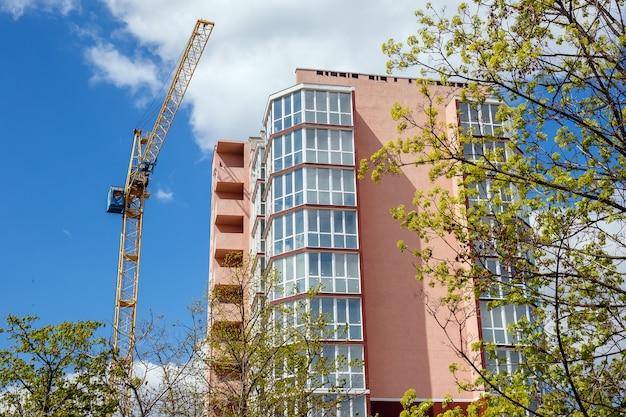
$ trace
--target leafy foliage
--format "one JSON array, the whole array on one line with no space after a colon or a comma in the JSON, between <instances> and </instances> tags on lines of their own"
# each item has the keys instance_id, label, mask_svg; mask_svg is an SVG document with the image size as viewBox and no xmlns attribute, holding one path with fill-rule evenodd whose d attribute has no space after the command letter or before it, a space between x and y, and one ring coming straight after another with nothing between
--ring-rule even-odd
<instances>
[{"instance_id":1,"label":"leafy foliage","mask_svg":"<svg viewBox=\"0 0 626 417\"><path fill-rule=\"evenodd\" d=\"M108 383L107 377L112 353L105 340L96 337L95 333L103 325L91 321L34 327L38 317L31 316L20 318L11 315L6 318L6 327L0 330L5 333L12 346L0 352L0 415L4 417L47 416L56 417L77 416L103 416L112 415L116 405L113 391Z\"/></svg>"},{"instance_id":2,"label":"leafy foliage","mask_svg":"<svg viewBox=\"0 0 626 417\"><path fill-rule=\"evenodd\" d=\"M412 250L417 259L416 276L449 288L448 297L430 306L434 317L440 319L443 308L460 323L477 317L474 298L488 299L482 314L511 307L532 306L531 314L513 321L507 330L511 348L507 353L497 343L478 341L478 335L448 335L463 362L452 369L472 368L478 377L471 381L459 381L461 388L485 392L485 415L569 415L592 416L620 415L626 412L625 320L626 292L624 282L626 194L626 96L624 3L620 1L554 0L478 0L471 4L463 3L451 16L429 5L416 13L419 29L404 45L391 39L382 48L390 56L389 70L419 66L424 77L436 78L440 85L424 80L419 85L428 105L419 117L399 103L391 110L402 134L362 164L362 174L369 170L374 180L380 182L385 174L400 174L405 165L428 164L433 187L416 192L412 208L398 207L391 211L404 227L416 232L425 244L417 249L399 241L399 249ZM499 127L482 131L482 122L472 131L454 123L441 123L441 116L454 97L474 107L461 107L460 117L489 102L508 102L510 106L500 106L493 122ZM447 241L452 236L459 242L456 259L445 259L437 255L435 241ZM453 193L438 184L443 180L453 181L461 191ZM486 265L489 258L497 259L502 268L494 272ZM523 355L517 364L510 351ZM439 320L445 331L447 322Z\"/></svg>"},{"instance_id":3,"label":"leafy foliage","mask_svg":"<svg viewBox=\"0 0 626 417\"><path fill-rule=\"evenodd\" d=\"M404 410L400 413L400 417L426 417L432 415L433 402L429 400L416 403L417 397L415 390L409 388L405 393L401 399L400 402ZM470 404L466 410L457 405L455 406L451 406L452 398L448 397L444 398L443 407L448 409L439 415L442 417L477 417L481 415L482 408L480 403L474 404Z\"/></svg>"}]
</instances>

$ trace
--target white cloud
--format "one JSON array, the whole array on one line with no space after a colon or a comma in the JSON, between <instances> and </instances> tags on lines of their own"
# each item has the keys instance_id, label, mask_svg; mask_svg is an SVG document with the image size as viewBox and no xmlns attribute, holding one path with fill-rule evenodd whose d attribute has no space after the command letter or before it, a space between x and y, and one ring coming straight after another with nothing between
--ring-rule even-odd
<instances>
[{"instance_id":1,"label":"white cloud","mask_svg":"<svg viewBox=\"0 0 626 417\"><path fill-rule=\"evenodd\" d=\"M95 73L92 77L91 82L107 82L121 88L129 88L134 92L143 87L147 87L153 92L159 84L156 67L154 63L144 60L138 58L134 60L122 55L112 44L100 44L89 48L86 52L86 58L94 67Z\"/></svg>"},{"instance_id":2,"label":"white cloud","mask_svg":"<svg viewBox=\"0 0 626 417\"><path fill-rule=\"evenodd\" d=\"M14 19L20 18L26 11L31 10L43 11L49 13L61 13L62 15L66 15L75 10L80 10L80 0L0 0L0 12L6 12L12 15Z\"/></svg>"},{"instance_id":3,"label":"white cloud","mask_svg":"<svg viewBox=\"0 0 626 417\"><path fill-rule=\"evenodd\" d=\"M167 192L160 188L158 188L156 193L156 197L158 200L168 202L173 200L174 198L174 193L172 192Z\"/></svg>"},{"instance_id":4,"label":"white cloud","mask_svg":"<svg viewBox=\"0 0 626 417\"><path fill-rule=\"evenodd\" d=\"M378 0L320 0L315 2L287 0L271 0L263 2L254 2L243 0L188 0L184 2L172 2L168 0L102 0L111 13L124 24L125 32L162 59L175 64L198 18L214 21L216 25L186 96L185 103L190 105L190 120L198 146L205 152L212 150L217 139L245 139L249 136L258 135L265 105L270 94L294 84L294 72L297 67L381 74L385 71L386 58L381 51L381 44L392 37L402 41L416 29L413 11L420 6L410 2L382 2ZM122 86L134 88L128 83Z\"/></svg>"}]
</instances>

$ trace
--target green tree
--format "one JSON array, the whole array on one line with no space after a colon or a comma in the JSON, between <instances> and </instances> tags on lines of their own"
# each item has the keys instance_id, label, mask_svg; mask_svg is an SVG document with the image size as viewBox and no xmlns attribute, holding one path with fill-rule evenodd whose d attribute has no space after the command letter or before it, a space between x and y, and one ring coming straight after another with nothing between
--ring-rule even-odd
<instances>
[{"instance_id":1,"label":"green tree","mask_svg":"<svg viewBox=\"0 0 626 417\"><path fill-rule=\"evenodd\" d=\"M449 289L448 297L431 305L431 310L445 331L450 320L459 325L478 314L470 300L488 295L493 301L485 304L483 314L507 307L532 306L533 320L523 319L511 324L508 333L520 363L516 363L493 343L468 340L448 332L452 345L464 362L451 368L470 367L479 377L474 381L458 381L463 389L485 390L484 415L599 416L626 414L625 320L626 293L624 283L626 192L626 96L624 4L620 1L554 0L481 0L462 4L451 15L428 4L417 13L418 30L404 45L391 39L382 46L390 58L388 70L418 67L424 76L444 85L461 84L453 93L471 107L460 108L460 119L478 108L490 100L509 103L500 107L495 120L503 125L492 131L481 131L482 121L474 131L439 122L443 104L449 101L432 82L422 80L420 93L427 98L426 121L417 123L412 110L397 104L391 112L399 123L400 136L363 163L362 173L372 168L372 177L379 182L386 173L401 173L404 165L429 164L432 181L446 177L459 183L461 192L452 194L437 186L416 192L413 208L397 207L391 212L407 228L418 233L426 245L414 249L399 241L400 248L414 250L417 278L428 278ZM462 242L455 259L440 259L430 243L452 236ZM485 261L494 256L503 268L491 271ZM480 356L484 351L487 363L505 365L484 367Z\"/></svg>"},{"instance_id":2,"label":"green tree","mask_svg":"<svg viewBox=\"0 0 626 417\"><path fill-rule=\"evenodd\" d=\"M96 332L102 326L99 322L88 321L35 327L37 317L31 316L20 318L9 315L6 319L6 327L0 330L11 344L9 348L0 351L0 415L4 417L24 417L109 416L113 414L116 406L114 392L108 382L108 375L112 352L104 339L96 337Z\"/></svg>"},{"instance_id":3,"label":"green tree","mask_svg":"<svg viewBox=\"0 0 626 417\"><path fill-rule=\"evenodd\" d=\"M233 417L249 417L275 415L304 415L333 416L340 403L353 394L346 387L346 382L339 377L339 370L348 368L359 369L364 365L360 360L349 361L345 356L324 355L324 340L333 340L334 332L326 329L327 317L308 308L308 301L315 295L312 291L307 298L294 303L278 304L270 302L272 292L279 292L280 275L274 271L266 271L262 276L255 258L242 259L236 256L225 260L230 269L228 281L214 286L209 298L209 329L207 343L207 361L209 369L208 400L209 414Z\"/></svg>"}]
</instances>

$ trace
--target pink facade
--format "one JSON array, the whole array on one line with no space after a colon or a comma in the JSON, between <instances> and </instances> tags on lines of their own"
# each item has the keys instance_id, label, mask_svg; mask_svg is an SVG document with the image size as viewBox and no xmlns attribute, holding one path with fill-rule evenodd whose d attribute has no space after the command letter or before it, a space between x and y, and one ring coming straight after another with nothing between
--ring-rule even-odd
<instances>
[{"instance_id":1,"label":"pink facade","mask_svg":"<svg viewBox=\"0 0 626 417\"><path fill-rule=\"evenodd\" d=\"M434 303L446 290L431 288L416 279L413 264L418 261L408 252L399 252L396 241L402 239L411 247L420 247L420 241L416 234L401 229L399 222L391 218L390 208L403 204L410 208L414 191L433 187L428 178L428 166L405 168L402 175L384 177L380 186L368 178L356 181L356 210L358 217L358 252L360 259L361 292L352 296L361 298L365 371L365 387L368 415L378 413L380 417L397 416L400 410L399 399L408 388L416 389L417 397L441 402L445 395L451 395L461 404L475 399L479 393L459 392L454 378L448 369L450 364L458 361L443 331L427 311L426 303ZM295 86L344 86L352 88L352 106L355 164L357 169L360 160L368 157L389 141L397 138L396 121L392 120L390 111L395 101L412 109L414 118L418 123L423 120L423 109L428 105L411 79L361 74L297 69ZM247 254L253 247L251 237L254 220L250 218L250 196L254 188L251 178L253 148L249 142L234 142L220 141L215 150L213 186L210 289L220 282L220 259L226 252L235 250ZM438 95L446 97L439 113L444 123L457 122L455 87L433 86ZM456 241L435 242L438 256L454 259ZM439 185L455 193L457 184L450 180ZM467 331L478 334L478 323Z\"/></svg>"}]
</instances>

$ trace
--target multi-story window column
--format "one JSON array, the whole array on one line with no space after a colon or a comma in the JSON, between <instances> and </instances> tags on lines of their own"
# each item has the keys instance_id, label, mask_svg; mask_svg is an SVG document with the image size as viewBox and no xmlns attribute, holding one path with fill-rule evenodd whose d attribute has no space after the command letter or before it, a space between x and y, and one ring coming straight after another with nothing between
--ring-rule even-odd
<instances>
[{"instance_id":1,"label":"multi-story window column","mask_svg":"<svg viewBox=\"0 0 626 417\"><path fill-rule=\"evenodd\" d=\"M280 273L281 281L276 291L267 295L271 302L290 305L305 301L311 314L325 314L330 337L324 343L323 355L331 359L344 358L347 364L328 377L329 384L340 385L349 395L341 404L337 416L366 415L364 359L364 339L358 244L355 162L351 87L310 85L302 84L270 96L265 119L266 139L264 160L266 169L264 197L265 211L265 256L268 268L274 268ZM320 395L339 395L323 388L318 390ZM312 298L308 297L311 290L317 294Z\"/></svg>"},{"instance_id":2,"label":"multi-story window column","mask_svg":"<svg viewBox=\"0 0 626 417\"><path fill-rule=\"evenodd\" d=\"M481 335L484 342L496 344L496 358L485 358L484 366L488 372L498 372L505 371L512 374L523 360L522 354L513 349L517 339L510 331L510 325L517 323L522 319L533 319L530 305L500 305L492 308L491 302L503 299L509 289L512 270L500 261L493 248L489 248L477 242L482 249L477 249L481 265L501 284L482 293L479 299ZM492 154L496 158L490 157L495 167L507 160L507 149L504 124L495 117L502 103L488 101L484 103L458 102L461 132L474 136L477 140L464 144L464 158L477 161ZM468 207L478 204L485 204L488 216L483 220L495 225L498 214L506 210L508 205L518 196L514 184L504 187L500 185L496 187L488 175L485 180L468 186L473 192L468 196Z\"/></svg>"}]
</instances>

